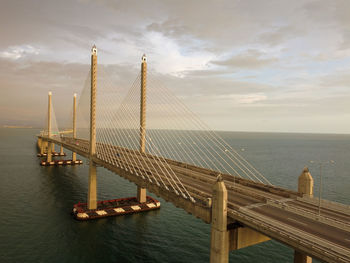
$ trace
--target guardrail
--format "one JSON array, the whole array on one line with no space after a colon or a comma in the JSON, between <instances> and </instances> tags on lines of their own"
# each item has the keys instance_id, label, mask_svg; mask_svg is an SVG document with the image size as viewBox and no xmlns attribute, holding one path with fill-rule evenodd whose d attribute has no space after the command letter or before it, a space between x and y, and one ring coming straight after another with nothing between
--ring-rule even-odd
<instances>
[{"instance_id":1,"label":"guardrail","mask_svg":"<svg viewBox=\"0 0 350 263\"><path fill-rule=\"evenodd\" d=\"M273 200L269 200L268 199L267 204L272 206L277 207L286 211L291 212L304 217L307 218L335 227L350 232L350 222L346 222L333 218L322 215L319 215L315 213L309 211L305 209L294 207L296 206L292 206L289 204L283 203Z\"/></svg>"},{"instance_id":2,"label":"guardrail","mask_svg":"<svg viewBox=\"0 0 350 263\"><path fill-rule=\"evenodd\" d=\"M330 200L321 199L321 207L328 208L328 209L343 213L344 214L350 215L350 205L347 205L335 202L329 201ZM303 197L297 197L297 200L303 202L311 204L316 205L318 206L319 200L318 198L308 197L309 196L305 196Z\"/></svg>"},{"instance_id":3,"label":"guardrail","mask_svg":"<svg viewBox=\"0 0 350 263\"><path fill-rule=\"evenodd\" d=\"M245 224L249 225L253 228L261 232L277 240L288 240L288 243L294 242L294 248L298 248L306 253L328 262L341 263L346 263L350 262L350 250L337 245L311 234L275 220L245 208L240 208L239 211L229 210L228 214Z\"/></svg>"}]
</instances>

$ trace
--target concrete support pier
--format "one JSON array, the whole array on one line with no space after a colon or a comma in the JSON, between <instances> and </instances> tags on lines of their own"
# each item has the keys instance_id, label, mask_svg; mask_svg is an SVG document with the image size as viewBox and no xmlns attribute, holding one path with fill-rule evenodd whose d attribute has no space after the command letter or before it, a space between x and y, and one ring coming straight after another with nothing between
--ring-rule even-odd
<instances>
[{"instance_id":1,"label":"concrete support pier","mask_svg":"<svg viewBox=\"0 0 350 263\"><path fill-rule=\"evenodd\" d=\"M74 152L72 152L72 160L74 163L77 159L76 158L76 153Z\"/></svg>"},{"instance_id":2,"label":"concrete support pier","mask_svg":"<svg viewBox=\"0 0 350 263\"><path fill-rule=\"evenodd\" d=\"M312 263L312 258L308 256L301 252L295 250L294 257L294 263Z\"/></svg>"},{"instance_id":3,"label":"concrete support pier","mask_svg":"<svg viewBox=\"0 0 350 263\"><path fill-rule=\"evenodd\" d=\"M302 194L305 196L312 197L313 195L313 189L314 181L307 167L305 167L302 172L298 179L298 192ZM294 257L294 263L312 263L312 258L299 251L295 250Z\"/></svg>"},{"instance_id":4,"label":"concrete support pier","mask_svg":"<svg viewBox=\"0 0 350 263\"><path fill-rule=\"evenodd\" d=\"M47 158L46 162L48 163L52 162L52 148L51 143L48 143Z\"/></svg>"},{"instance_id":5,"label":"concrete support pier","mask_svg":"<svg viewBox=\"0 0 350 263\"><path fill-rule=\"evenodd\" d=\"M147 64L147 60L145 55L142 56L141 71L141 86L140 107L140 152L143 153L145 152L146 138L146 92ZM138 186L137 191L137 198L138 202L142 203L146 202L146 188L145 188Z\"/></svg>"},{"instance_id":6,"label":"concrete support pier","mask_svg":"<svg viewBox=\"0 0 350 263\"><path fill-rule=\"evenodd\" d=\"M38 146L40 150L40 155L43 155L45 151L46 143L46 142L41 139L43 138L38 138Z\"/></svg>"},{"instance_id":7,"label":"concrete support pier","mask_svg":"<svg viewBox=\"0 0 350 263\"><path fill-rule=\"evenodd\" d=\"M97 209L97 173L96 165L91 158L96 154L96 94L97 78L96 80L97 74L97 50L95 44L92 49L91 60L91 82L90 117L90 153L89 174L89 178L88 201L88 209Z\"/></svg>"},{"instance_id":8,"label":"concrete support pier","mask_svg":"<svg viewBox=\"0 0 350 263\"><path fill-rule=\"evenodd\" d=\"M38 138L37 141L37 145L38 149L41 149L42 145L42 141L43 143L42 138Z\"/></svg>"},{"instance_id":9,"label":"concrete support pier","mask_svg":"<svg viewBox=\"0 0 350 263\"><path fill-rule=\"evenodd\" d=\"M229 237L227 229L227 190L224 183L221 175L219 175L215 184L213 188L212 205L211 237L210 263L227 263L229 254Z\"/></svg>"},{"instance_id":10,"label":"concrete support pier","mask_svg":"<svg viewBox=\"0 0 350 263\"><path fill-rule=\"evenodd\" d=\"M137 190L137 199L139 203L145 203L146 201L146 188L140 187L138 185Z\"/></svg>"},{"instance_id":11,"label":"concrete support pier","mask_svg":"<svg viewBox=\"0 0 350 263\"><path fill-rule=\"evenodd\" d=\"M48 145L47 141L42 141L40 149L40 154L43 155L46 151L47 153Z\"/></svg>"},{"instance_id":12,"label":"concrete support pier","mask_svg":"<svg viewBox=\"0 0 350 263\"><path fill-rule=\"evenodd\" d=\"M96 209L97 207L97 168L95 164L91 161L90 160L89 169L89 179L88 198L88 208L91 209Z\"/></svg>"}]
</instances>

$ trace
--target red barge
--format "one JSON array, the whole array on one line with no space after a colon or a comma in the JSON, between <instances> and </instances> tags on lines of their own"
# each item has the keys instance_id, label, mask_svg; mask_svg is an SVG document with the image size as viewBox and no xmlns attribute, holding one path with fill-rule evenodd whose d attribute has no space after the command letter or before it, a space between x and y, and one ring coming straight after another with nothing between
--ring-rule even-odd
<instances>
[{"instance_id":1,"label":"red barge","mask_svg":"<svg viewBox=\"0 0 350 263\"><path fill-rule=\"evenodd\" d=\"M152 210L159 209L160 207L160 202L157 200L147 195L146 202L142 203L138 202L136 197L123 198L110 200L100 201L97 202L97 209L91 210L87 208L87 203L81 203L75 204L72 213L75 219L83 221L88 220L121 215L136 213Z\"/></svg>"}]
</instances>

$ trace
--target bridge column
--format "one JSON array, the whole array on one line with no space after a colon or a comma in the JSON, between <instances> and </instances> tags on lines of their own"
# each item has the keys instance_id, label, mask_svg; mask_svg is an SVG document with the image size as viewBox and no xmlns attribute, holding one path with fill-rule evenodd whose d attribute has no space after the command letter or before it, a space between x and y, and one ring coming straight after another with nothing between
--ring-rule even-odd
<instances>
[{"instance_id":1,"label":"bridge column","mask_svg":"<svg viewBox=\"0 0 350 263\"><path fill-rule=\"evenodd\" d=\"M37 141L37 145L40 150L42 143L42 139L40 138L38 138Z\"/></svg>"},{"instance_id":2,"label":"bridge column","mask_svg":"<svg viewBox=\"0 0 350 263\"><path fill-rule=\"evenodd\" d=\"M143 153L145 152L146 138L146 85L147 69L146 56L144 55L142 56L141 71L141 86L140 107L140 152ZM137 199L139 203L143 203L146 202L146 188L145 188L138 186L137 191Z\"/></svg>"},{"instance_id":3,"label":"bridge column","mask_svg":"<svg viewBox=\"0 0 350 263\"><path fill-rule=\"evenodd\" d=\"M47 156L47 160L46 160L48 163L52 161L52 149L50 141L48 144Z\"/></svg>"},{"instance_id":4,"label":"bridge column","mask_svg":"<svg viewBox=\"0 0 350 263\"><path fill-rule=\"evenodd\" d=\"M96 209L97 207L97 169L96 164L91 161L93 160L90 160L89 169L89 181L88 200L88 209Z\"/></svg>"},{"instance_id":5,"label":"bridge column","mask_svg":"<svg viewBox=\"0 0 350 263\"><path fill-rule=\"evenodd\" d=\"M41 156L44 152L44 150L45 140L44 142L42 138L38 138L38 147L40 151Z\"/></svg>"},{"instance_id":6,"label":"bridge column","mask_svg":"<svg viewBox=\"0 0 350 263\"><path fill-rule=\"evenodd\" d=\"M45 152L46 150L47 152L47 141L42 140L41 146L40 149L40 154L44 154Z\"/></svg>"},{"instance_id":7,"label":"bridge column","mask_svg":"<svg viewBox=\"0 0 350 263\"><path fill-rule=\"evenodd\" d=\"M298 179L298 192L302 194L304 196L312 197L313 195L313 188L314 182L312 177L307 167L305 167L302 172ZM312 263L312 258L308 256L302 252L295 250L294 257L294 263Z\"/></svg>"},{"instance_id":8,"label":"bridge column","mask_svg":"<svg viewBox=\"0 0 350 263\"><path fill-rule=\"evenodd\" d=\"M88 201L88 209L97 209L97 169L96 165L93 161L93 157L95 156L96 152L96 92L97 60L97 50L95 44L92 49L91 62L91 88L90 111L90 153L89 174L89 178Z\"/></svg>"},{"instance_id":9,"label":"bridge column","mask_svg":"<svg viewBox=\"0 0 350 263\"><path fill-rule=\"evenodd\" d=\"M74 140L76 137L76 92L73 97L73 136L72 136ZM72 152L72 161L75 162L76 160L76 153L74 152Z\"/></svg>"},{"instance_id":10,"label":"bridge column","mask_svg":"<svg viewBox=\"0 0 350 263\"><path fill-rule=\"evenodd\" d=\"M229 237L227 229L227 191L221 175L219 175L215 184L213 188L212 203L212 208L211 231L211 242L210 259L210 263L227 263L229 254Z\"/></svg>"},{"instance_id":11,"label":"bridge column","mask_svg":"<svg viewBox=\"0 0 350 263\"><path fill-rule=\"evenodd\" d=\"M312 263L312 258L308 256L301 252L295 250L294 257L294 263Z\"/></svg>"},{"instance_id":12,"label":"bridge column","mask_svg":"<svg viewBox=\"0 0 350 263\"><path fill-rule=\"evenodd\" d=\"M47 127L48 133L47 135L49 139L51 136L51 104L52 99L51 98L52 94L50 91L48 94L48 125ZM50 142L48 142L47 153L47 162L51 162L52 160L52 143Z\"/></svg>"}]
</instances>

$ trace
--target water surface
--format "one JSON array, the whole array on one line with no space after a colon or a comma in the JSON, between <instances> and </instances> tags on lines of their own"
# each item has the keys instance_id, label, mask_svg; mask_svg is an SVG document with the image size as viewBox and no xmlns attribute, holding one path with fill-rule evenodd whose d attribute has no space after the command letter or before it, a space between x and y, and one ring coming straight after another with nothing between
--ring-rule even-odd
<instances>
[{"instance_id":1,"label":"water surface","mask_svg":"<svg viewBox=\"0 0 350 263\"><path fill-rule=\"evenodd\" d=\"M79 222L72 219L70 212L74 203L86 200L88 180L88 168L86 164L74 167L41 167L36 156L35 135L38 131L34 129L0 129L0 207L1 211L0 222L0 262L192 262L209 262L210 242L210 226L159 198L162 204L161 209L157 211L86 222ZM297 186L297 178L309 160L335 160L336 166L326 165L322 169L323 185L322 196L327 199L350 204L350 161L350 135L281 134L265 133L243 133L223 132L219 134L246 158L274 184L295 190ZM293 262L293 250L275 241L271 241L230 253L230 262ZM111 199L120 197L135 196L137 186L102 168L98 168L98 199ZM318 195L319 179L319 165L311 165L310 169L315 181L315 195Z\"/></svg>"}]
</instances>

